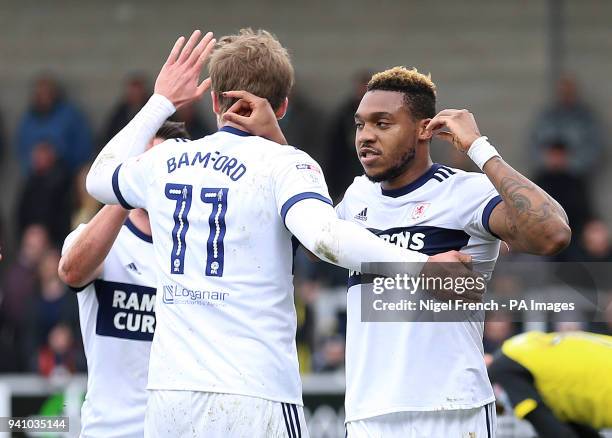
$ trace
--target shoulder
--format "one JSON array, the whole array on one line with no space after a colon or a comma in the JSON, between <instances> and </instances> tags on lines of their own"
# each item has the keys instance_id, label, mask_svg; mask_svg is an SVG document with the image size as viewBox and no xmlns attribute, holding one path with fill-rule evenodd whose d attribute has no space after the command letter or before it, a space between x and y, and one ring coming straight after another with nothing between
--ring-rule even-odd
<instances>
[{"instance_id":1,"label":"shoulder","mask_svg":"<svg viewBox=\"0 0 612 438\"><path fill-rule=\"evenodd\" d=\"M364 175L360 175L355 177L352 182L347 189L347 192L352 191L363 189L367 189L370 190L380 185L371 181Z\"/></svg>"},{"instance_id":2,"label":"shoulder","mask_svg":"<svg viewBox=\"0 0 612 438\"><path fill-rule=\"evenodd\" d=\"M316 170L322 174L322 169L318 162L312 158L309 154L302 150L290 145L282 145L263 139L266 143L267 156L270 158L271 164L275 163L281 166L291 165L295 165L297 170Z\"/></svg>"},{"instance_id":3,"label":"shoulder","mask_svg":"<svg viewBox=\"0 0 612 438\"><path fill-rule=\"evenodd\" d=\"M349 201L353 199L359 199L376 194L380 194L380 185L369 180L365 175L361 175L354 178L353 182L349 186L346 190L343 197L343 201Z\"/></svg>"},{"instance_id":4,"label":"shoulder","mask_svg":"<svg viewBox=\"0 0 612 438\"><path fill-rule=\"evenodd\" d=\"M453 186L453 188L473 191L484 190L490 190L493 186L490 180L484 173L478 172L465 171L458 169L450 168L443 166L442 168L453 172L452 178L449 178Z\"/></svg>"}]
</instances>

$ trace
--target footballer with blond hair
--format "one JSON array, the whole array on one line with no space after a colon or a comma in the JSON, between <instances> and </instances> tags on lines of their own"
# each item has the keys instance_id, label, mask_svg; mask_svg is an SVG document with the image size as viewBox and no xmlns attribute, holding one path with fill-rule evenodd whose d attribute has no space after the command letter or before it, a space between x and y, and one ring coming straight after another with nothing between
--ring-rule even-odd
<instances>
[{"instance_id":1,"label":"footballer with blond hair","mask_svg":"<svg viewBox=\"0 0 612 438\"><path fill-rule=\"evenodd\" d=\"M157 77L154 95L133 120L103 148L87 176L87 189L97 200L130 208L146 208L150 218L157 274L156 330L151 350L148 385L150 391L145 420L145 437L308 437L303 411L295 338L296 319L293 295L292 257L297 241L320 258L352 270L360 269L363 262L385 261L404 262L406 274L416 275L441 261L469 262L471 257L454 251L432 257L386 243L358 225L337 219L320 166L303 151L246 133L221 116L235 103L225 92L239 87L260 95L269 102L274 121L286 113L294 72L286 49L269 32L247 30L221 39L210 59L210 78L199 83L199 75L215 43L211 33L194 32L189 39L179 38ZM194 141L166 142L141 155L147 139L176 108L200 98L212 84L212 105L220 127L217 133ZM460 262L457 275L469 273Z\"/></svg>"},{"instance_id":2,"label":"footballer with blond hair","mask_svg":"<svg viewBox=\"0 0 612 438\"><path fill-rule=\"evenodd\" d=\"M473 115L466 110L445 109L436 115L436 87L430 78L413 69L397 67L373 75L355 115L355 147L366 175L355 178L336 209L338 217L363 227L388 242L433 256L448 251L460 251L471 255L474 269L489 280L499 252L500 240L507 242L512 250L545 255L557 253L568 245L571 234L566 215L560 205L545 192L502 160L498 152L479 131ZM493 394L483 357L484 312L479 312L460 322L367 322L361 320L361 285L369 281L358 273L351 273L348 279L346 369L346 424L348 437L399 437L426 438L494 437L496 425ZM277 141L282 141L282 133L263 100L241 93L232 93L243 100L227 118L242 128ZM438 136L469 156L484 173L467 172L432 162L429 148L432 136Z\"/></svg>"}]
</instances>

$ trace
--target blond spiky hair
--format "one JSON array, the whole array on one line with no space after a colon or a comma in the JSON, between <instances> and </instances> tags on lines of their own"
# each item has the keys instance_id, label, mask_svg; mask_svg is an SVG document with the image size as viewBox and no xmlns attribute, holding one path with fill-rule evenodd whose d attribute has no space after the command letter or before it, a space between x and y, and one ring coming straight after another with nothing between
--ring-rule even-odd
<instances>
[{"instance_id":1,"label":"blond spiky hair","mask_svg":"<svg viewBox=\"0 0 612 438\"><path fill-rule=\"evenodd\" d=\"M393 91L403 93L406 104L416 120L434 117L435 113L436 93L436 87L432 80L430 74L426 75L418 72L416 68L411 69L401 66L397 66L390 69L374 74L366 87L368 91Z\"/></svg>"}]
</instances>

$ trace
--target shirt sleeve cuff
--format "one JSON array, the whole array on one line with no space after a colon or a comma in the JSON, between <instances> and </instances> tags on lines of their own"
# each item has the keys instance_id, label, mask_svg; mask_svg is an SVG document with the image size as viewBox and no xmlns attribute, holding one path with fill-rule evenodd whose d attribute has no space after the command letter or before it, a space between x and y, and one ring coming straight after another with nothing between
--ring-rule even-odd
<instances>
[{"instance_id":1,"label":"shirt sleeve cuff","mask_svg":"<svg viewBox=\"0 0 612 438\"><path fill-rule=\"evenodd\" d=\"M125 199L122 194L119 187L119 172L122 165L121 163L115 170L112 177L112 185L113 191L120 205L127 210L131 210L134 209Z\"/></svg>"},{"instance_id":2,"label":"shirt sleeve cuff","mask_svg":"<svg viewBox=\"0 0 612 438\"><path fill-rule=\"evenodd\" d=\"M176 110L175 106L173 105L171 101L164 96L159 94L153 94L147 103L147 106L154 110L164 117L164 120L171 116Z\"/></svg>"},{"instance_id":3,"label":"shirt sleeve cuff","mask_svg":"<svg viewBox=\"0 0 612 438\"><path fill-rule=\"evenodd\" d=\"M326 197L318 193L314 192L303 192L295 195L288 199L282 206L280 214L284 223L287 214L290 208L296 203L302 200L307 199L317 199L330 205L333 206L332 201Z\"/></svg>"},{"instance_id":4,"label":"shirt sleeve cuff","mask_svg":"<svg viewBox=\"0 0 612 438\"><path fill-rule=\"evenodd\" d=\"M73 287L69 285L67 285L68 289L75 293L77 293L81 292L94 283L94 281L92 281L80 287Z\"/></svg>"},{"instance_id":5,"label":"shirt sleeve cuff","mask_svg":"<svg viewBox=\"0 0 612 438\"><path fill-rule=\"evenodd\" d=\"M482 218L482 224L485 230L497 239L501 239L495 233L491 231L489 221L490 221L490 217L494 209L502 200L501 196L497 195L488 201L483 211Z\"/></svg>"}]
</instances>

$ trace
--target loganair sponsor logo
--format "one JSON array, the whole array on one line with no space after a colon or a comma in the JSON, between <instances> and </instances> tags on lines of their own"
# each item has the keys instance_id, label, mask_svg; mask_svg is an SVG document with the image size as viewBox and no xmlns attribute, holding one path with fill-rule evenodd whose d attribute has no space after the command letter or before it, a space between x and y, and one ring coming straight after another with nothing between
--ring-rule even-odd
<instances>
[{"instance_id":1,"label":"loganair sponsor logo","mask_svg":"<svg viewBox=\"0 0 612 438\"><path fill-rule=\"evenodd\" d=\"M225 305L230 294L228 292L200 290L189 289L175 284L173 285L163 285L163 302L166 304L185 304L220 307Z\"/></svg>"}]
</instances>

